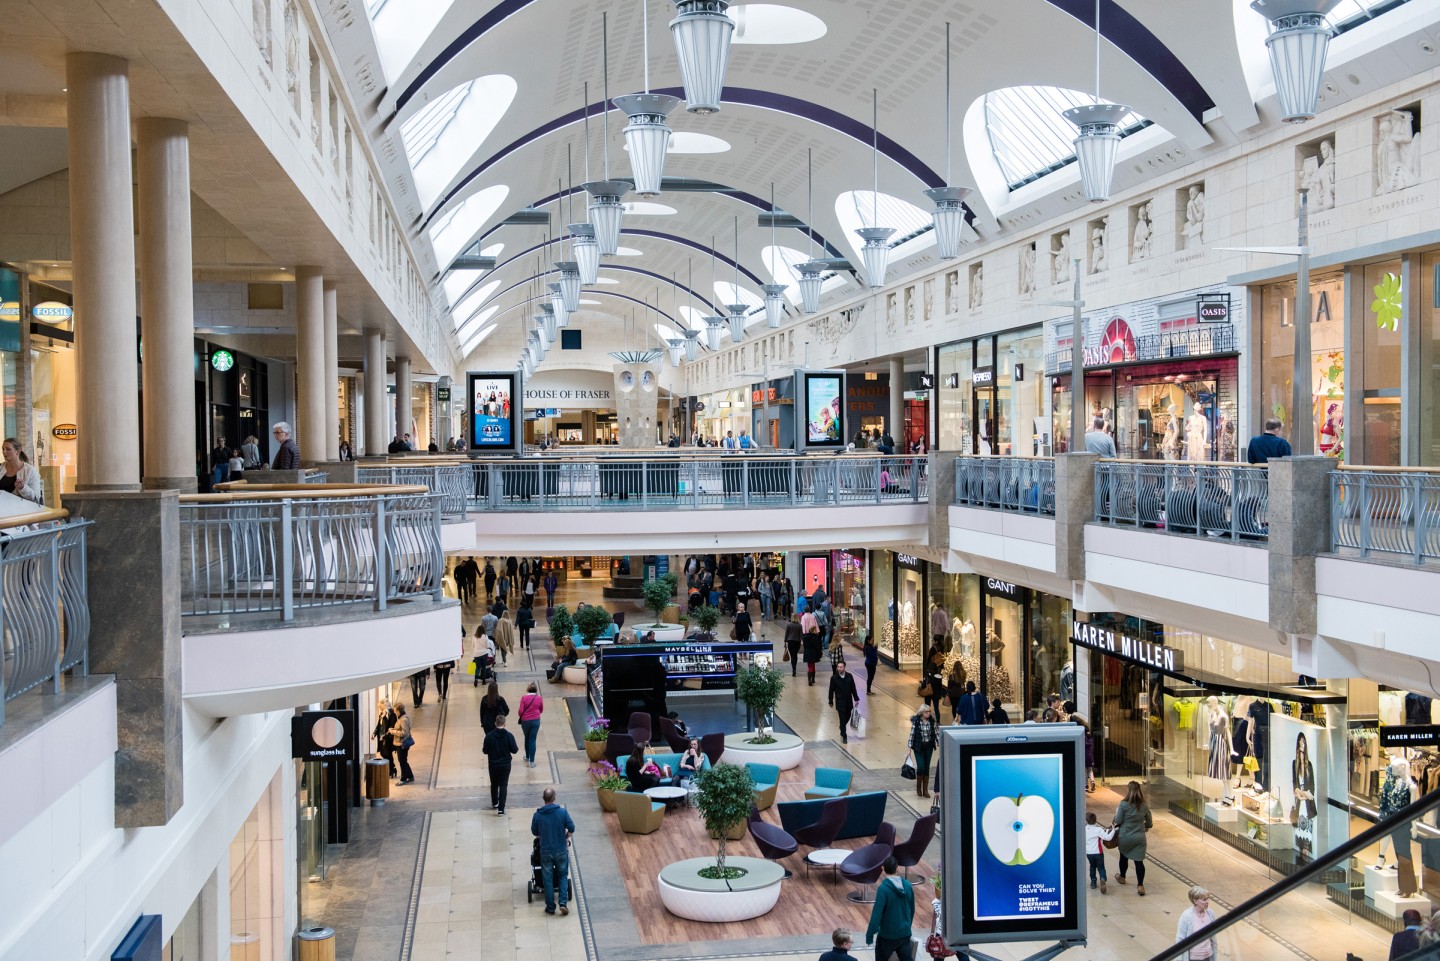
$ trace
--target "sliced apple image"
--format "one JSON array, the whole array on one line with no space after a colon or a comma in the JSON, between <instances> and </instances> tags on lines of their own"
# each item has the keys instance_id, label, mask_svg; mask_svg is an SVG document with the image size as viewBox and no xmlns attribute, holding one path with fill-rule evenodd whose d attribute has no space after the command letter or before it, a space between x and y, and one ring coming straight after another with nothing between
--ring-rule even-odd
<instances>
[{"instance_id":1,"label":"sliced apple image","mask_svg":"<svg viewBox=\"0 0 1440 961\"><path fill-rule=\"evenodd\" d=\"M1013 798L998 797L991 800L984 809L981 820L982 835L989 850L1002 863L1013 866L1030 864L1039 859L1049 845L1055 827L1056 817L1053 808L1041 797L1019 795Z\"/></svg>"}]
</instances>

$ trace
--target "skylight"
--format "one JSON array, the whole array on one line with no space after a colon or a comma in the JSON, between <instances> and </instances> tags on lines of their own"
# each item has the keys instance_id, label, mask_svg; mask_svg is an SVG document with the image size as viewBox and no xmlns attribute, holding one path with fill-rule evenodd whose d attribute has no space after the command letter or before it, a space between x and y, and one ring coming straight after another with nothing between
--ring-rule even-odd
<instances>
[{"instance_id":1,"label":"skylight","mask_svg":"<svg viewBox=\"0 0 1440 961\"><path fill-rule=\"evenodd\" d=\"M825 36L827 28L823 20L807 12L791 7L772 4L744 4L730 7L726 14L737 23L731 43L761 45L802 43L819 39Z\"/></svg>"},{"instance_id":2,"label":"skylight","mask_svg":"<svg viewBox=\"0 0 1440 961\"><path fill-rule=\"evenodd\" d=\"M646 215L663 216L675 215L678 211L673 207L659 203L640 201L624 202L625 213L644 216Z\"/></svg>"},{"instance_id":3,"label":"skylight","mask_svg":"<svg viewBox=\"0 0 1440 961\"><path fill-rule=\"evenodd\" d=\"M432 101L402 124L401 138L415 178L416 189L423 206L429 207L491 133L506 113L518 90L515 79L504 75L492 75L465 82Z\"/></svg>"},{"instance_id":4,"label":"skylight","mask_svg":"<svg viewBox=\"0 0 1440 961\"><path fill-rule=\"evenodd\" d=\"M480 287L463 297L451 313L457 328L463 327L498 287L501 282L497 279Z\"/></svg>"},{"instance_id":5,"label":"skylight","mask_svg":"<svg viewBox=\"0 0 1440 961\"><path fill-rule=\"evenodd\" d=\"M451 270L443 280L442 287L446 297L447 303L455 304L473 284L489 271L476 269ZM505 246L502 242L481 250L481 256L493 257L498 256Z\"/></svg>"},{"instance_id":6,"label":"skylight","mask_svg":"<svg viewBox=\"0 0 1440 961\"><path fill-rule=\"evenodd\" d=\"M655 323L654 328L660 340L666 344L674 344L683 342L683 336L677 332L674 328L665 324Z\"/></svg>"},{"instance_id":7,"label":"skylight","mask_svg":"<svg viewBox=\"0 0 1440 961\"><path fill-rule=\"evenodd\" d=\"M615 253L616 256L633 257L643 256L643 252L633 248L622 246L618 246Z\"/></svg>"},{"instance_id":8,"label":"skylight","mask_svg":"<svg viewBox=\"0 0 1440 961\"><path fill-rule=\"evenodd\" d=\"M778 246L765 246L762 250L762 260L775 283L788 285L785 294L792 304L801 304L797 265L813 259L807 254L793 248ZM822 281L821 290L822 294L845 285L845 279L836 272L828 272Z\"/></svg>"},{"instance_id":9,"label":"skylight","mask_svg":"<svg viewBox=\"0 0 1440 961\"><path fill-rule=\"evenodd\" d=\"M367 0L367 8L374 38L386 80L391 84L401 75L451 6L454 0Z\"/></svg>"},{"instance_id":10,"label":"skylight","mask_svg":"<svg viewBox=\"0 0 1440 961\"><path fill-rule=\"evenodd\" d=\"M692 330L704 330L706 326L705 317L706 315L699 310L689 305L680 305L679 312L684 320Z\"/></svg>"},{"instance_id":11,"label":"skylight","mask_svg":"<svg viewBox=\"0 0 1440 961\"><path fill-rule=\"evenodd\" d=\"M1061 115L1065 109L1094 102L1090 95L1062 88L1039 86L1022 86L999 89L986 94L984 100L985 127L994 156L1010 189L1014 190L1075 161L1074 140L1078 130ZM1152 123L1132 111L1121 120L1120 135L1125 138Z\"/></svg>"},{"instance_id":12,"label":"skylight","mask_svg":"<svg viewBox=\"0 0 1440 961\"><path fill-rule=\"evenodd\" d=\"M855 231L863 227L877 226L895 228L888 246L896 256L909 255L934 245L933 215L911 203L883 193L877 195L866 190L844 192L837 198L835 210L846 237L859 258L863 242Z\"/></svg>"},{"instance_id":13,"label":"skylight","mask_svg":"<svg viewBox=\"0 0 1440 961\"><path fill-rule=\"evenodd\" d=\"M462 354L467 355L474 351L480 344L498 329L498 324L492 324L490 326L480 329L470 342L464 345L462 349Z\"/></svg>"},{"instance_id":14,"label":"skylight","mask_svg":"<svg viewBox=\"0 0 1440 961\"><path fill-rule=\"evenodd\" d=\"M727 141L711 135L685 131L677 131L672 134L667 150L667 154L710 154L728 152L732 147ZM628 151L628 144L622 148Z\"/></svg>"},{"instance_id":15,"label":"skylight","mask_svg":"<svg viewBox=\"0 0 1440 961\"><path fill-rule=\"evenodd\" d=\"M1338 33L1344 32L1402 5L1409 0L1343 0L1330 12L1327 18Z\"/></svg>"},{"instance_id":16,"label":"skylight","mask_svg":"<svg viewBox=\"0 0 1440 961\"><path fill-rule=\"evenodd\" d=\"M463 324L457 326L457 336L464 338L472 335L466 333L467 328L472 332L480 330L500 309L498 304L487 308L474 315Z\"/></svg>"},{"instance_id":17,"label":"skylight","mask_svg":"<svg viewBox=\"0 0 1440 961\"><path fill-rule=\"evenodd\" d=\"M494 185L469 196L452 211L447 213L429 232L437 263L447 266L454 257L469 244L474 236L504 202L510 190L507 185Z\"/></svg>"}]
</instances>

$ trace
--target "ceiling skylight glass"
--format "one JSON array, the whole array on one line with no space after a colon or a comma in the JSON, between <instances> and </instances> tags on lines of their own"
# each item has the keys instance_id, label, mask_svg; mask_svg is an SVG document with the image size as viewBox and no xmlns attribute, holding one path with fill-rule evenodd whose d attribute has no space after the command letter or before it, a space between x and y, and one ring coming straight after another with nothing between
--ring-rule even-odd
<instances>
[{"instance_id":1,"label":"ceiling skylight glass","mask_svg":"<svg viewBox=\"0 0 1440 961\"><path fill-rule=\"evenodd\" d=\"M727 141L711 135L685 131L674 131L667 149L667 154L710 154L728 152L732 147ZM628 151L628 144L621 148Z\"/></svg>"},{"instance_id":2,"label":"ceiling skylight glass","mask_svg":"<svg viewBox=\"0 0 1440 961\"><path fill-rule=\"evenodd\" d=\"M825 36L827 29L823 20L807 12L791 7L772 4L744 4L729 7L727 14L736 24L732 44L789 44L813 41Z\"/></svg>"},{"instance_id":3,"label":"ceiling skylight glass","mask_svg":"<svg viewBox=\"0 0 1440 961\"><path fill-rule=\"evenodd\" d=\"M488 297L498 288L500 281L497 279L480 287L463 297L452 312L452 316L458 328L469 322L475 313L485 302Z\"/></svg>"},{"instance_id":4,"label":"ceiling skylight glass","mask_svg":"<svg viewBox=\"0 0 1440 961\"><path fill-rule=\"evenodd\" d=\"M457 336L463 340L482 328L500 309L498 303L478 312L457 327Z\"/></svg>"},{"instance_id":5,"label":"ceiling skylight glass","mask_svg":"<svg viewBox=\"0 0 1440 961\"><path fill-rule=\"evenodd\" d=\"M454 304L488 271L476 269L452 270L444 278L442 285L446 297L447 303ZM494 257L498 256L505 246L502 242L481 250L481 256Z\"/></svg>"},{"instance_id":6,"label":"ceiling skylight glass","mask_svg":"<svg viewBox=\"0 0 1440 961\"><path fill-rule=\"evenodd\" d=\"M910 255L935 244L932 214L904 200L882 193L876 195L866 189L842 193L836 200L836 215L844 231L845 237L859 258L863 242L855 231L861 227L881 226L895 229L888 246L898 256Z\"/></svg>"},{"instance_id":7,"label":"ceiling skylight glass","mask_svg":"<svg viewBox=\"0 0 1440 961\"><path fill-rule=\"evenodd\" d=\"M664 216L675 215L678 211L673 207L659 203L640 201L631 201L623 204L626 214Z\"/></svg>"},{"instance_id":8,"label":"ceiling skylight glass","mask_svg":"<svg viewBox=\"0 0 1440 961\"><path fill-rule=\"evenodd\" d=\"M1327 18L1338 32L1344 32L1405 4L1409 0L1343 0L1331 11Z\"/></svg>"},{"instance_id":9,"label":"ceiling skylight glass","mask_svg":"<svg viewBox=\"0 0 1440 961\"><path fill-rule=\"evenodd\" d=\"M509 193L508 185L494 185L469 196L452 211L447 213L429 232L437 263L447 267L452 259L470 243L474 236L502 205Z\"/></svg>"},{"instance_id":10,"label":"ceiling skylight glass","mask_svg":"<svg viewBox=\"0 0 1440 961\"><path fill-rule=\"evenodd\" d=\"M454 0L367 0L367 6L374 38L386 79L391 85L401 75L451 6Z\"/></svg>"},{"instance_id":11,"label":"ceiling skylight glass","mask_svg":"<svg viewBox=\"0 0 1440 961\"><path fill-rule=\"evenodd\" d=\"M476 335L467 343L462 347L462 354L467 355L474 351L480 344L498 329L498 324L493 324L477 331Z\"/></svg>"},{"instance_id":12,"label":"ceiling skylight glass","mask_svg":"<svg viewBox=\"0 0 1440 961\"><path fill-rule=\"evenodd\" d=\"M800 276L796 266L812 259L810 255L796 249L783 246L767 246L762 249L762 259L772 278L774 283L788 285L785 294L792 304L801 304L799 285ZM845 279L836 272L829 272L823 276L821 288L822 294L845 285ZM816 256L825 256L822 252Z\"/></svg>"},{"instance_id":13,"label":"ceiling skylight glass","mask_svg":"<svg viewBox=\"0 0 1440 961\"><path fill-rule=\"evenodd\" d=\"M1061 116L1064 110L1094 102L1090 95L1062 88L1038 86L1019 86L989 92L984 99L984 120L992 151L1009 188L1013 190L1076 161L1073 141L1078 130ZM1151 124L1132 111L1122 119L1119 132L1123 138Z\"/></svg>"},{"instance_id":14,"label":"ceiling skylight glass","mask_svg":"<svg viewBox=\"0 0 1440 961\"><path fill-rule=\"evenodd\" d=\"M704 330L706 326L705 315L700 310L688 305L683 305L679 307L679 312L684 320L692 330Z\"/></svg>"},{"instance_id":15,"label":"ceiling skylight glass","mask_svg":"<svg viewBox=\"0 0 1440 961\"><path fill-rule=\"evenodd\" d=\"M514 99L518 88L514 79L504 75L492 75L465 82L432 101L402 124L401 135L405 150L415 177L416 189L423 206L429 207L477 150L504 116Z\"/></svg>"},{"instance_id":16,"label":"ceiling skylight glass","mask_svg":"<svg viewBox=\"0 0 1440 961\"><path fill-rule=\"evenodd\" d=\"M633 248L622 246L616 248L616 256L635 257L643 256L643 252Z\"/></svg>"},{"instance_id":17,"label":"ceiling skylight glass","mask_svg":"<svg viewBox=\"0 0 1440 961\"><path fill-rule=\"evenodd\" d=\"M680 343L684 338L674 328L666 324L656 323L654 328L660 340L667 344Z\"/></svg>"}]
</instances>

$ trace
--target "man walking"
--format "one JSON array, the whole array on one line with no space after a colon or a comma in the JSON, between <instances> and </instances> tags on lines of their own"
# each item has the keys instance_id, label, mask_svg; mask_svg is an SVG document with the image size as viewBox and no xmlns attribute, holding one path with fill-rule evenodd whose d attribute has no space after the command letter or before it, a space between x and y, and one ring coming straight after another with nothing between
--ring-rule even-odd
<instances>
[{"instance_id":1,"label":"man walking","mask_svg":"<svg viewBox=\"0 0 1440 961\"><path fill-rule=\"evenodd\" d=\"M486 593L486 600L487 604L492 602L494 597L494 590L497 578L496 569L488 558L483 573L483 577Z\"/></svg>"},{"instance_id":2,"label":"man walking","mask_svg":"<svg viewBox=\"0 0 1440 961\"><path fill-rule=\"evenodd\" d=\"M912 930L914 915L914 891L910 882L896 875L898 865L893 855L884 860L883 870L886 875L876 889L876 897L866 935L866 943L875 945L875 961L888 961L893 956L902 961L914 961Z\"/></svg>"},{"instance_id":3,"label":"man walking","mask_svg":"<svg viewBox=\"0 0 1440 961\"><path fill-rule=\"evenodd\" d=\"M1277 418L1271 417L1265 421L1264 432L1250 440L1246 453L1247 464L1266 464L1272 458L1292 457L1292 449L1287 440L1279 436L1279 432L1282 428L1282 422Z\"/></svg>"},{"instance_id":4,"label":"man walking","mask_svg":"<svg viewBox=\"0 0 1440 961\"><path fill-rule=\"evenodd\" d=\"M554 608L555 596L558 587L558 579L553 569L546 573L543 582L543 587L547 596L547 608Z\"/></svg>"},{"instance_id":5,"label":"man walking","mask_svg":"<svg viewBox=\"0 0 1440 961\"><path fill-rule=\"evenodd\" d=\"M514 737L505 727L506 717L502 714L495 718L495 727L483 738L482 751L487 757L491 786L492 808L496 808L497 816L504 816L513 756L520 750Z\"/></svg>"},{"instance_id":6,"label":"man walking","mask_svg":"<svg viewBox=\"0 0 1440 961\"><path fill-rule=\"evenodd\" d=\"M568 915L568 878L569 862L567 845L576 827L567 810L556 802L556 790L547 787L542 794L543 804L532 816L531 833L540 841L540 863L547 914L555 915L557 907L555 885L558 876L559 890L558 910L561 915Z\"/></svg>"},{"instance_id":7,"label":"man walking","mask_svg":"<svg viewBox=\"0 0 1440 961\"><path fill-rule=\"evenodd\" d=\"M831 676L828 692L828 698L830 705L836 708L839 719L842 743L848 744L848 728L858 697L858 693L854 676L849 674L844 659L837 663L835 672Z\"/></svg>"}]
</instances>

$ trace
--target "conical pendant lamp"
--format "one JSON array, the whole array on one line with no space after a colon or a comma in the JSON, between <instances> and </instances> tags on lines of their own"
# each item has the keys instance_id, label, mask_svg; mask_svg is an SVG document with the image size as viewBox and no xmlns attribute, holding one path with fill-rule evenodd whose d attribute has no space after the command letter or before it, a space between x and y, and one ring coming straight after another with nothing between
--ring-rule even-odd
<instances>
[{"instance_id":1,"label":"conical pendant lamp","mask_svg":"<svg viewBox=\"0 0 1440 961\"><path fill-rule=\"evenodd\" d=\"M1100 100L1100 0L1095 1L1095 72L1096 78L1094 103L1071 108L1063 112L1063 116L1078 128L1079 134L1073 142L1075 149L1083 188L1090 202L1108 201L1120 139L1120 122L1130 110L1128 106L1104 103Z\"/></svg>"},{"instance_id":2,"label":"conical pendant lamp","mask_svg":"<svg viewBox=\"0 0 1440 961\"><path fill-rule=\"evenodd\" d=\"M870 288L884 287L890 250L888 243L890 237L895 233L894 228L878 227L878 90L872 88L872 153L873 175L872 198L872 226L859 228L856 232L864 242L861 252L867 278L867 283Z\"/></svg>"},{"instance_id":3,"label":"conical pendant lamp","mask_svg":"<svg viewBox=\"0 0 1440 961\"><path fill-rule=\"evenodd\" d=\"M947 186L925 190L925 194L935 205L933 221L938 251L942 259L952 259L958 256L965 214L964 201L971 192L971 188L950 186L952 150L951 125L951 64L950 23L946 22L946 37L945 55L946 64L945 77L946 179Z\"/></svg>"},{"instance_id":4,"label":"conical pendant lamp","mask_svg":"<svg viewBox=\"0 0 1440 961\"><path fill-rule=\"evenodd\" d=\"M736 25L726 14L729 5L728 0L676 0L677 16L669 26L676 48L689 113L708 114L719 111L730 45Z\"/></svg>"},{"instance_id":5,"label":"conical pendant lamp","mask_svg":"<svg viewBox=\"0 0 1440 961\"><path fill-rule=\"evenodd\" d=\"M668 115L681 103L677 97L650 93L648 41L648 0L641 0L645 93L616 97L613 103L629 116L629 122L623 131L629 156L636 191L642 198L660 195L665 161L672 133L666 122Z\"/></svg>"}]
</instances>

